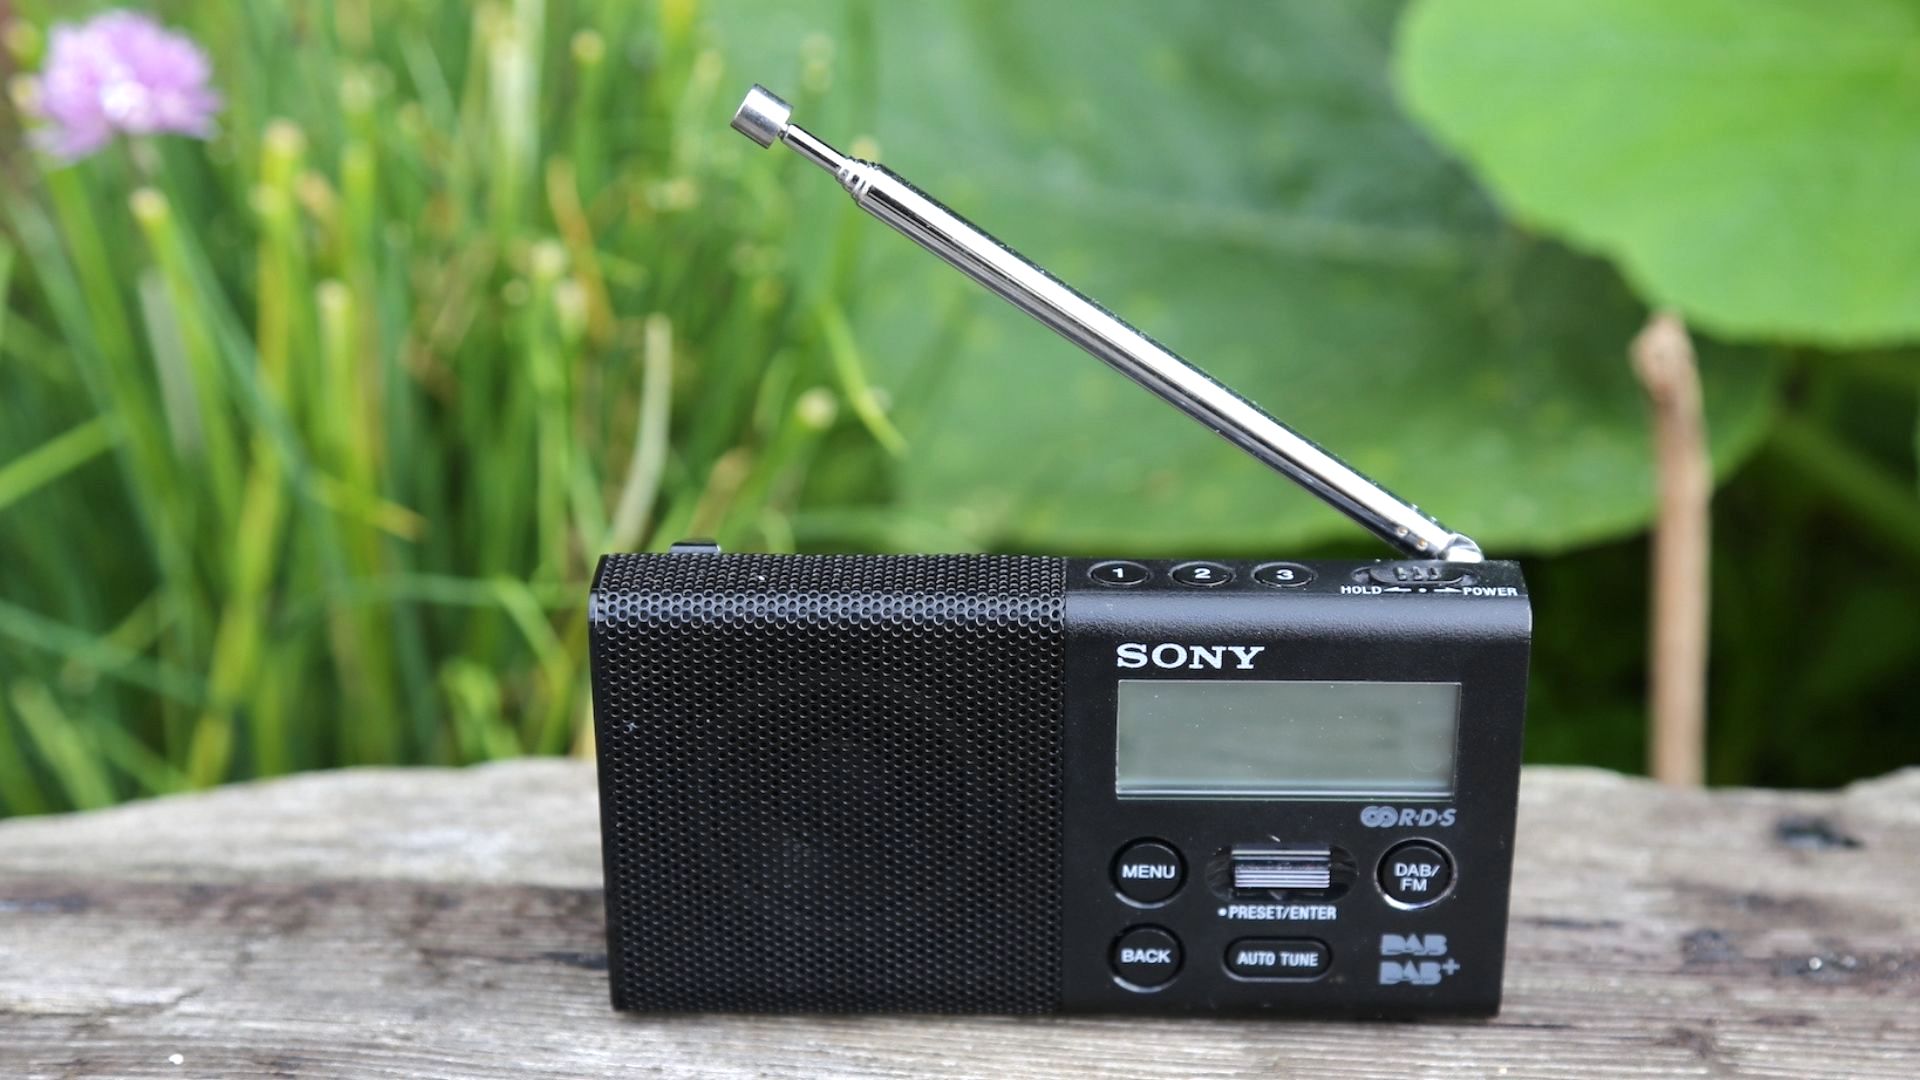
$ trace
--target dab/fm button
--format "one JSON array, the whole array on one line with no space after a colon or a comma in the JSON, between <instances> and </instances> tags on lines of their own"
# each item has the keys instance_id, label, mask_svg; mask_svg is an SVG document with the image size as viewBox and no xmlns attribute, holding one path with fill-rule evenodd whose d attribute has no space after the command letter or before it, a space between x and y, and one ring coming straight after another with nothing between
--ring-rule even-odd
<instances>
[{"instance_id":1,"label":"dab/fm button","mask_svg":"<svg viewBox=\"0 0 1920 1080\"><path fill-rule=\"evenodd\" d=\"M1378 880L1382 892L1391 902L1406 908L1422 907L1435 902L1447 895L1454 883L1454 868L1450 858L1439 845L1423 840L1414 840L1399 845L1388 851L1378 867Z\"/></svg>"}]
</instances>

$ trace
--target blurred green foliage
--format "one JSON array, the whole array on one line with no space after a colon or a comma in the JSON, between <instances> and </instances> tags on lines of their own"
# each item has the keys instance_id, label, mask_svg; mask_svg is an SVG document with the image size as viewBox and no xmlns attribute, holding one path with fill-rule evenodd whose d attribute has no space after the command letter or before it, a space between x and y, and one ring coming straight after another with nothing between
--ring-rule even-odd
<instances>
[{"instance_id":1,"label":"blurred green foliage","mask_svg":"<svg viewBox=\"0 0 1920 1080\"><path fill-rule=\"evenodd\" d=\"M762 154L725 126L742 89L756 79L787 95L814 129L885 161L1499 553L1532 554L1538 621L1532 756L1638 768L1644 608L1640 540L1651 507L1646 430L1623 349L1645 310L1613 268L1518 227L1402 111L1389 76L1396 3L1225 5L556 0L281 0L155 8L207 47L227 106L216 139L130 142L69 167L26 150L24 112L0 119L0 346L0 813L51 810L296 769L369 762L462 762L578 746L586 718L583 597L595 555L705 533L734 548L1304 555L1374 549L1343 521L863 217L792 155ZM1816 355L1763 342L1702 347L1721 498L1712 776L1725 782L1830 783L1920 757L1913 704L1920 661L1920 505L1913 497L1915 362L1898 352ZM36 69L50 24L94 8L25 0L4 32L14 73ZM1896 567L1881 579L1832 574L1828 562Z\"/></svg>"},{"instance_id":2,"label":"blurred green foliage","mask_svg":"<svg viewBox=\"0 0 1920 1080\"><path fill-rule=\"evenodd\" d=\"M1911 207L1920 169L1920 70L1911 59L1920 34L1920 7L1909 0L1842 0L1816 5L1744 3L1740 0L1618 0L1602 5L1555 5L1516 0L1425 1L1409 12L1399 44L1399 66L1414 111L1469 157L1517 213L1619 261L1647 298L1684 311L1694 324L1727 335L1845 346L1882 344L1920 337L1920 217Z\"/></svg>"}]
</instances>

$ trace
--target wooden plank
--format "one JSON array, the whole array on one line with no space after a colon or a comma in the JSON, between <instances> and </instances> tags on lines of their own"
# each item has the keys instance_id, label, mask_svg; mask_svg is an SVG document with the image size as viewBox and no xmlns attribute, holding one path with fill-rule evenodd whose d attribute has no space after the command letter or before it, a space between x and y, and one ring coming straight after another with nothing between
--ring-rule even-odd
<instances>
[{"instance_id":1,"label":"wooden plank","mask_svg":"<svg viewBox=\"0 0 1920 1080\"><path fill-rule=\"evenodd\" d=\"M1912 1077L1920 1070L1920 769L1828 794L1671 790L1593 770L1530 769L1524 785L1506 1011L1492 1022L1418 1025L1112 1019L628 1017L607 1009L592 770L579 763L531 760L471 770L368 770L314 775L78 815L0 823L0 1076L230 1077L331 1075L455 1077L697 1076L1007 1077L1366 1077L1426 1075Z\"/></svg>"}]
</instances>

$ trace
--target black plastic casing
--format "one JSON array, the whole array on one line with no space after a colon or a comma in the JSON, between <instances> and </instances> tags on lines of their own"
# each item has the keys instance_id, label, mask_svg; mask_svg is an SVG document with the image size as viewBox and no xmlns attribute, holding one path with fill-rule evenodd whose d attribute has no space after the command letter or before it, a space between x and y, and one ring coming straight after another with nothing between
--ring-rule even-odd
<instances>
[{"instance_id":1,"label":"black plastic casing","mask_svg":"<svg viewBox=\"0 0 1920 1080\"><path fill-rule=\"evenodd\" d=\"M1176 561L1138 560L1147 580L1118 587L1088 576L1102 561L1018 556L789 556L688 554L607 556L596 576L590 611L613 1001L617 1008L656 1011L1196 1013L1381 1017L1492 1015L1500 1005L1531 618L1517 564L1475 563L1461 580L1382 585L1371 562L1307 562L1311 581L1280 588L1255 581L1256 562L1223 562L1228 581L1200 588L1175 581ZM1121 799L1116 793L1115 709L1121 679L1452 682L1460 686L1454 794L1446 799ZM1234 893L1226 853L1248 843L1331 848L1353 871L1331 894ZM1415 909L1390 901L1376 875L1389 850L1418 839L1448 854L1453 877L1440 899ZM1116 854L1142 838L1171 844L1186 866L1180 890L1152 906L1128 901L1114 883ZM1314 978L1242 978L1226 970L1227 949L1243 939L1320 942L1332 961ZM1114 945L1131 927L1164 929L1180 943L1179 972L1156 987L1137 986L1115 973ZM1261 646L1251 664L1120 667L1118 648Z\"/></svg>"}]
</instances>

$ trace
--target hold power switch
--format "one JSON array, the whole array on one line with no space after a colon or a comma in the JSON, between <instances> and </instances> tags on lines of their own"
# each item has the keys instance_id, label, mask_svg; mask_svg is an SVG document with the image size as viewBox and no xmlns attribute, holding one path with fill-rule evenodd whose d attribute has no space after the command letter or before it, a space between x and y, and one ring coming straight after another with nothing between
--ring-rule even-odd
<instances>
[{"instance_id":1,"label":"hold power switch","mask_svg":"<svg viewBox=\"0 0 1920 1080\"><path fill-rule=\"evenodd\" d=\"M1369 580L1384 586L1395 587L1470 584L1470 575L1463 564L1437 560L1400 560L1380 563L1355 571L1354 578L1363 583Z\"/></svg>"}]
</instances>

